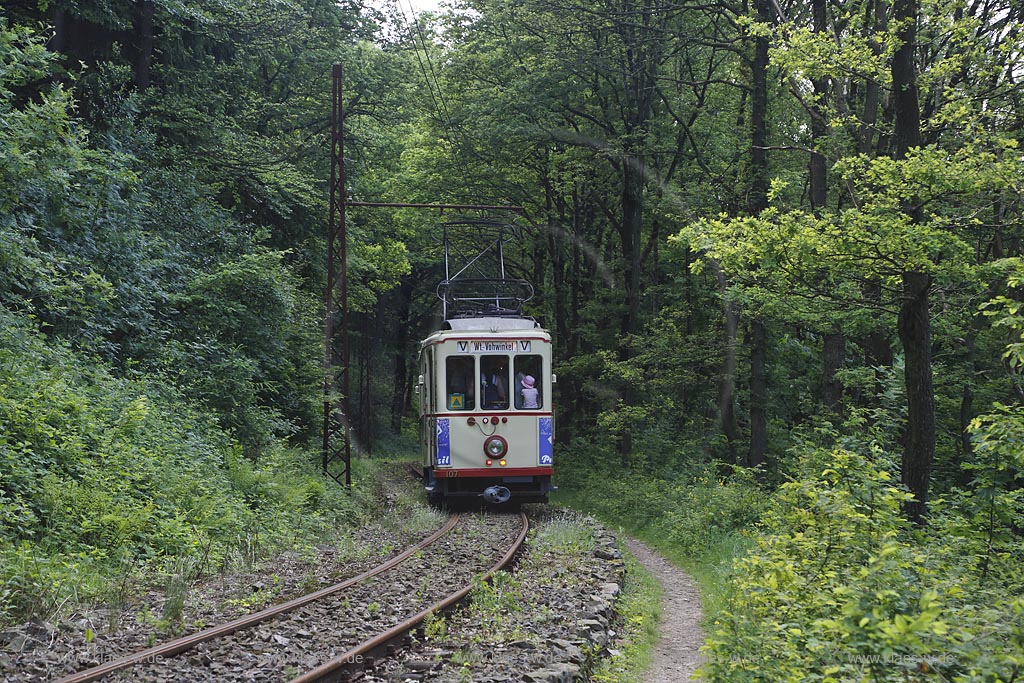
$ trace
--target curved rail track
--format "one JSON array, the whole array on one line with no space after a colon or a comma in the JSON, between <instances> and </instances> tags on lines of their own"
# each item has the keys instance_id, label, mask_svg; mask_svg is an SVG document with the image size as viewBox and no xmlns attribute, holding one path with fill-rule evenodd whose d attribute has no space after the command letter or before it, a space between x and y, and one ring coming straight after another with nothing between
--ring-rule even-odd
<instances>
[{"instance_id":1,"label":"curved rail track","mask_svg":"<svg viewBox=\"0 0 1024 683\"><path fill-rule=\"evenodd\" d=\"M339 680L374 652L417 627L429 614L446 609L469 594L473 578L482 575L486 578L507 565L526 537L529 520L523 513L516 515L453 515L438 531L378 566L338 584L190 635L143 650L59 679L56 683L86 683L103 679L114 681L145 680L202 681L249 680L288 681L299 683ZM297 650L292 641L302 641Z\"/></svg>"}]
</instances>

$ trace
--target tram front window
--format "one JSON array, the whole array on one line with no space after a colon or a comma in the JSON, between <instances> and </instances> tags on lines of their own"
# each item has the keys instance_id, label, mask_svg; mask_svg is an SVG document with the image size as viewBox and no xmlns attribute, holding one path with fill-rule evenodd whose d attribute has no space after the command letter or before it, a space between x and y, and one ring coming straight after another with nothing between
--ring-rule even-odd
<instances>
[{"instance_id":1,"label":"tram front window","mask_svg":"<svg viewBox=\"0 0 1024 683\"><path fill-rule=\"evenodd\" d=\"M473 410L475 406L474 358L470 356L449 356L446 360L446 385L447 409L452 411L461 410Z\"/></svg>"},{"instance_id":2,"label":"tram front window","mask_svg":"<svg viewBox=\"0 0 1024 683\"><path fill-rule=\"evenodd\" d=\"M515 356L514 363L513 393L514 399L514 404L517 409L543 409L543 396L541 392L542 384L542 356L520 354Z\"/></svg>"},{"instance_id":3,"label":"tram front window","mask_svg":"<svg viewBox=\"0 0 1024 683\"><path fill-rule=\"evenodd\" d=\"M481 359L481 372L482 408L487 409L507 409L509 405L509 386L508 355L483 355Z\"/></svg>"}]
</instances>

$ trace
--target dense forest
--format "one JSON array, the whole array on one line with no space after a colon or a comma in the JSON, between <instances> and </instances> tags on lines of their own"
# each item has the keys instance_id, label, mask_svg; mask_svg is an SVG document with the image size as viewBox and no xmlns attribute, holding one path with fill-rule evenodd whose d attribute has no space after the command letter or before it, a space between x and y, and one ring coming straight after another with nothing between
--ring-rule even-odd
<instances>
[{"instance_id":1,"label":"dense forest","mask_svg":"<svg viewBox=\"0 0 1024 683\"><path fill-rule=\"evenodd\" d=\"M6 0L0 13L0 604L5 622L48 613L69 600L107 599L125 580L189 560L198 572L214 572L234 555L352 521L359 513L350 496L316 472L322 403L332 64L345 66L346 192L364 202L520 204L522 239L506 254L514 273L537 288L527 311L552 332L557 359L558 478L567 500L646 534L711 578L705 676L714 681L1010 681L1024 678L1024 151L1024 6L1014 0L753 0L749 3L658 0L459 0L448 10L411 19L401 6L308 1ZM415 449L412 380L417 342L440 322L434 289L442 270L437 211L351 208L348 216L354 446L359 457Z\"/></svg>"}]
</instances>

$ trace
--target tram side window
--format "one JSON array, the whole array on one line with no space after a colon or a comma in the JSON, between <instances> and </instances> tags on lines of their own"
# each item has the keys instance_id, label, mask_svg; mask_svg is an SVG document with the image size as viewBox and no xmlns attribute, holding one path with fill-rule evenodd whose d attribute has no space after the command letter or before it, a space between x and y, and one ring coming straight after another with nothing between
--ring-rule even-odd
<instances>
[{"instance_id":1,"label":"tram side window","mask_svg":"<svg viewBox=\"0 0 1024 683\"><path fill-rule=\"evenodd\" d=\"M516 355L515 360L514 393L515 405L517 409L539 409L543 407L542 384L542 357L538 355Z\"/></svg>"},{"instance_id":2,"label":"tram side window","mask_svg":"<svg viewBox=\"0 0 1024 683\"><path fill-rule=\"evenodd\" d=\"M475 381L474 360L473 356L448 356L446 360L446 401L447 409L452 411L463 410L473 410L475 406Z\"/></svg>"},{"instance_id":3,"label":"tram side window","mask_svg":"<svg viewBox=\"0 0 1024 683\"><path fill-rule=\"evenodd\" d=\"M487 409L507 409L509 405L509 384L508 355L485 355L480 357L481 369L482 408Z\"/></svg>"},{"instance_id":4,"label":"tram side window","mask_svg":"<svg viewBox=\"0 0 1024 683\"><path fill-rule=\"evenodd\" d=\"M429 351L426 355L426 370L425 375L426 385L424 388L424 405L427 412L435 412L434 404L436 391L434 381L435 381L434 374L433 353Z\"/></svg>"}]
</instances>

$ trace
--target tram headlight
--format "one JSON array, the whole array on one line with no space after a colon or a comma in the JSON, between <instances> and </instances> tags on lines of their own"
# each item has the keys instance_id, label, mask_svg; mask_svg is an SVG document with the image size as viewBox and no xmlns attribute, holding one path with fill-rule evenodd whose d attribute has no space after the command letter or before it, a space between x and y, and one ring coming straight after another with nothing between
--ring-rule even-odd
<instances>
[{"instance_id":1,"label":"tram headlight","mask_svg":"<svg viewBox=\"0 0 1024 683\"><path fill-rule=\"evenodd\" d=\"M506 455L508 448L507 442L502 436L494 435L487 438L484 443L484 452L487 457L491 459L498 459L502 458Z\"/></svg>"}]
</instances>

